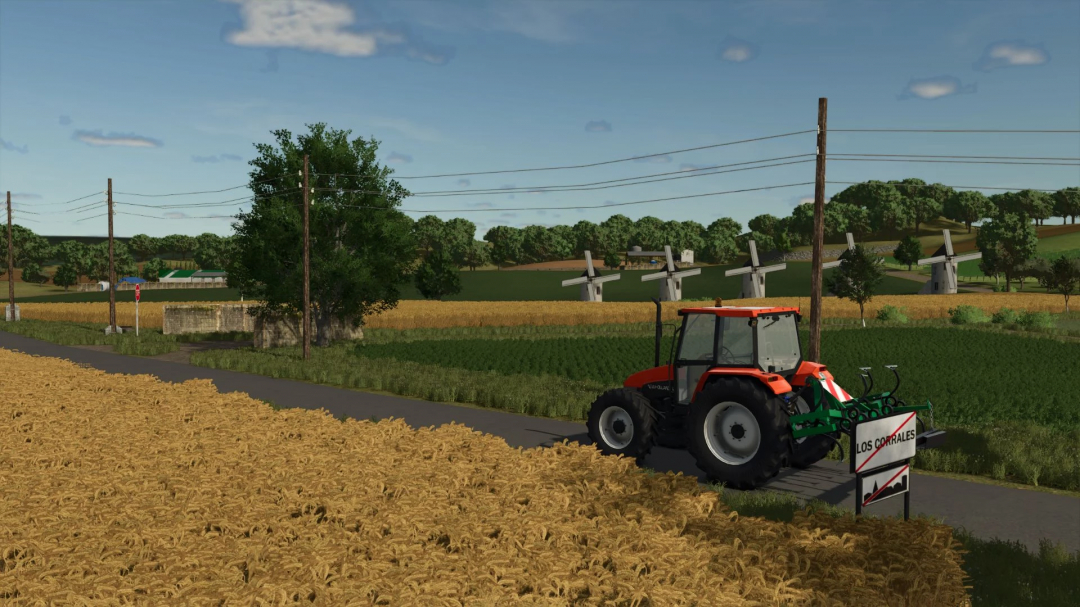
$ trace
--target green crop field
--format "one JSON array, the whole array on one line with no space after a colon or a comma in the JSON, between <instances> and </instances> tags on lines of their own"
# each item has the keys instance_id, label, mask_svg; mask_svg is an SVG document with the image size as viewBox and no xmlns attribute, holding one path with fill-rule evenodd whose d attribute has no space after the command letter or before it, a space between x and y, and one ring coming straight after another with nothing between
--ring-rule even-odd
<instances>
[{"instance_id":1,"label":"green crop field","mask_svg":"<svg viewBox=\"0 0 1080 607\"><path fill-rule=\"evenodd\" d=\"M581 271L490 270L461 272L462 292L445 300L450 301L570 301L579 299L578 287L561 287L561 280L581 276ZM724 277L724 271L738 266L711 266L702 268L702 275L684 279L682 296L686 299L722 298L737 299L741 289L741 277ZM658 294L659 282L643 282L640 277L655 271L621 271L622 279L604 284L604 301L648 301ZM768 296L810 296L810 262L789 262L786 270L767 274L767 292ZM236 289L197 289L143 290L142 301L238 301L240 295ZM88 292L25 297L19 300L30 302L108 302L108 292ZM923 284L919 282L887 276L880 285L878 294L916 294ZM402 287L402 299L422 299L410 283ZM133 291L118 292L118 299L134 299ZM834 270L826 270L826 276Z\"/></svg>"}]
</instances>

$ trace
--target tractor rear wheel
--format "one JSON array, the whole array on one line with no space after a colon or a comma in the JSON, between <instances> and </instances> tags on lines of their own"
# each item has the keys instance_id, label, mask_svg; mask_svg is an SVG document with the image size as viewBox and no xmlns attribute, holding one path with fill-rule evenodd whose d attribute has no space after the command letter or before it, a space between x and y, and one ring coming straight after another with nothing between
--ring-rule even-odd
<instances>
[{"instance_id":1,"label":"tractor rear wheel","mask_svg":"<svg viewBox=\"0 0 1080 607\"><path fill-rule=\"evenodd\" d=\"M804 437L799 439L793 439L790 466L800 469L805 469L823 459L833 448L837 443L835 434L827 434ZM796 406L799 413L810 413L810 407L803 398L799 396Z\"/></svg>"},{"instance_id":2,"label":"tractor rear wheel","mask_svg":"<svg viewBox=\"0 0 1080 607\"><path fill-rule=\"evenodd\" d=\"M648 399L639 392L631 388L621 388L607 391L594 401L587 420L588 436L604 455L622 455L633 459L640 465L655 443L656 415Z\"/></svg>"},{"instance_id":3,"label":"tractor rear wheel","mask_svg":"<svg viewBox=\"0 0 1080 607\"><path fill-rule=\"evenodd\" d=\"M741 378L724 378L704 388L691 406L688 428L688 449L710 481L723 483L735 489L753 489L759 487L775 476L787 462L790 454L791 429L783 401L770 393L758 382Z\"/></svg>"}]
</instances>

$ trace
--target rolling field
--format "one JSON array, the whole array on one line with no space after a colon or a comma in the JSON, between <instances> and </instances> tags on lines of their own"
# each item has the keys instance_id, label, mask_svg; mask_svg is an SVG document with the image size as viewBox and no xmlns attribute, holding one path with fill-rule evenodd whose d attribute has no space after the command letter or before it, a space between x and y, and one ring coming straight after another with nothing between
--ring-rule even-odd
<instances>
[{"instance_id":1,"label":"rolling field","mask_svg":"<svg viewBox=\"0 0 1080 607\"><path fill-rule=\"evenodd\" d=\"M274 410L242 393L221 394L208 380L169 385L150 376L115 376L59 360L0 350L0 364L22 381L0 383L0 452L6 454L0 470L0 597L25 605L79 599L106 604L214 601L328 605L361 604L596 604L615 599L626 605L739 604L834 605L892 604L970 606L959 547L951 528L932 521L842 517L803 510L786 523L740 516L692 478L644 473L626 459L601 457L593 447L565 444L525 451L457 424L414 430L401 421L336 420L324 411Z\"/></svg>"}]
</instances>

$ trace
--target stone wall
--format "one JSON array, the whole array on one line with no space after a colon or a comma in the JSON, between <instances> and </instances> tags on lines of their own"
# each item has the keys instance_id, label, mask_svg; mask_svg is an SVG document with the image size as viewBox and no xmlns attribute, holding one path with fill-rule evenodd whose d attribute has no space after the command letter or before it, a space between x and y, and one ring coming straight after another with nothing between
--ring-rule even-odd
<instances>
[{"instance_id":1,"label":"stone wall","mask_svg":"<svg viewBox=\"0 0 1080 607\"><path fill-rule=\"evenodd\" d=\"M247 311L254 305L244 304L168 304L163 307L163 334L179 334L225 332L255 332L255 319Z\"/></svg>"},{"instance_id":2,"label":"stone wall","mask_svg":"<svg viewBox=\"0 0 1080 607\"><path fill-rule=\"evenodd\" d=\"M787 253L781 253L777 251L773 251L766 253L759 252L759 258L762 262L803 261L812 261L812 250L806 250ZM827 248L823 249L823 259L836 259L846 250L846 246L841 248ZM897 245L879 245L867 248L871 253L884 254L892 254Z\"/></svg>"},{"instance_id":3,"label":"stone wall","mask_svg":"<svg viewBox=\"0 0 1080 607\"><path fill-rule=\"evenodd\" d=\"M268 348L290 346L301 344L301 319L297 316L275 318L265 321L261 319L255 319L254 330L254 347L259 348ZM331 319L330 328L330 341L363 339L363 331L361 327L353 328L351 323ZM314 318L312 318L312 328L309 342L315 343L317 334Z\"/></svg>"}]
</instances>

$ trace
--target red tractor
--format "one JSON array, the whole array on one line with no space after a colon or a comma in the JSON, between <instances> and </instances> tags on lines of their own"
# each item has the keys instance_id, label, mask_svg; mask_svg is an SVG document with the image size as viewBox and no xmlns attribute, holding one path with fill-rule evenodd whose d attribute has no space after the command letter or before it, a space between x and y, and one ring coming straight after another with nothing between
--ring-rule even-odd
<instances>
[{"instance_id":1,"label":"red tractor","mask_svg":"<svg viewBox=\"0 0 1080 607\"><path fill-rule=\"evenodd\" d=\"M894 397L896 391L855 399L838 387L824 364L803 360L797 327L801 317L796 307L704 307L680 309L682 323L674 335L668 364L660 365L662 329L658 301L655 367L631 375L621 388L605 392L592 404L587 423L590 438L604 454L628 456L641 463L654 445L688 449L710 480L741 489L759 488L787 465L804 468L824 458L853 423L899 412L930 408L930 403L908 407ZM933 444L943 439L943 431L931 432ZM920 443L929 448L926 436L920 435Z\"/></svg>"}]
</instances>

